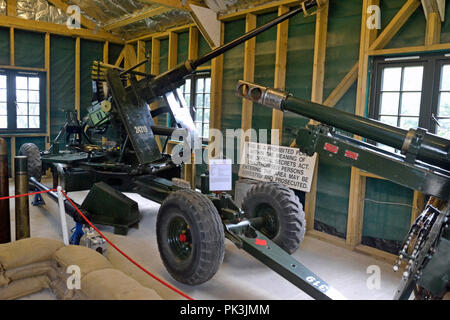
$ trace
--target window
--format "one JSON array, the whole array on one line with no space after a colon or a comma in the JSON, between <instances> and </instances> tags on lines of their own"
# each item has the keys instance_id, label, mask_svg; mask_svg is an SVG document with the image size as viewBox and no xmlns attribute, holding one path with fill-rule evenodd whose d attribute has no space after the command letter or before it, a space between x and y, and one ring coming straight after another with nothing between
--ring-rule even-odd
<instances>
[{"instance_id":1,"label":"window","mask_svg":"<svg viewBox=\"0 0 450 320\"><path fill-rule=\"evenodd\" d=\"M450 139L450 56L442 54L430 54L430 55L374 59L374 70L372 78L372 91L370 105L369 116L387 124L407 129L421 127L433 133Z\"/></svg>"},{"instance_id":2,"label":"window","mask_svg":"<svg viewBox=\"0 0 450 320\"><path fill-rule=\"evenodd\" d=\"M0 133L36 133L45 132L45 80L45 75L40 72L30 72L14 70L0 70Z\"/></svg>"},{"instance_id":3,"label":"window","mask_svg":"<svg viewBox=\"0 0 450 320\"><path fill-rule=\"evenodd\" d=\"M207 73L199 73L194 75L187 79L185 84L180 88L188 106L190 106L192 116L199 136L205 139L209 139L209 129L210 107L211 78L209 72Z\"/></svg>"}]
</instances>

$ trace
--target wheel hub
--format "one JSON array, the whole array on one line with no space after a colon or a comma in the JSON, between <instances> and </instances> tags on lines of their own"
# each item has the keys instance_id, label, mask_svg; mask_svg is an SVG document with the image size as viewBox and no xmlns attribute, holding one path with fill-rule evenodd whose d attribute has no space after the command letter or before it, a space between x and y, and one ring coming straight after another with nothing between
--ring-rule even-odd
<instances>
[{"instance_id":1,"label":"wheel hub","mask_svg":"<svg viewBox=\"0 0 450 320\"><path fill-rule=\"evenodd\" d=\"M189 224L181 217L175 217L169 222L168 229L168 243L174 255L179 258L183 260L187 259L191 255L192 249L192 239Z\"/></svg>"}]
</instances>

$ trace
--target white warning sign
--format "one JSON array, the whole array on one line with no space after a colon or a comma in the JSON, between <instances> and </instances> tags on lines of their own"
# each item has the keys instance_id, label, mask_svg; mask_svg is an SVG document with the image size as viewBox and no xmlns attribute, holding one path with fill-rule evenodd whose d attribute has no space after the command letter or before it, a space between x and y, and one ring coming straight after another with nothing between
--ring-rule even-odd
<instances>
[{"instance_id":1,"label":"white warning sign","mask_svg":"<svg viewBox=\"0 0 450 320\"><path fill-rule=\"evenodd\" d=\"M287 147L250 142L246 142L244 146L244 150L239 172L240 177L270 182L277 182L290 188L306 192L310 191L317 155L310 157L300 152L299 149Z\"/></svg>"}]
</instances>

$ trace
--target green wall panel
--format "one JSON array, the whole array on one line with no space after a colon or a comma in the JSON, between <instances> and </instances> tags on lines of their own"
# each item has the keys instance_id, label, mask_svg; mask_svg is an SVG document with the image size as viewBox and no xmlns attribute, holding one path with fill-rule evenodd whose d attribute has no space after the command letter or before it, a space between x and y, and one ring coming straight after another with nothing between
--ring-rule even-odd
<instances>
[{"instance_id":1,"label":"green wall panel","mask_svg":"<svg viewBox=\"0 0 450 320\"><path fill-rule=\"evenodd\" d=\"M168 61L169 43L169 39L164 39L160 41L160 73L162 73L168 70Z\"/></svg>"},{"instance_id":2,"label":"green wall panel","mask_svg":"<svg viewBox=\"0 0 450 320\"><path fill-rule=\"evenodd\" d=\"M291 93L300 98L307 99L311 98L314 51L315 16L304 17L304 15L299 14L289 20L287 56L286 83L286 90ZM282 145L290 145L295 138L296 129L303 127L308 123L308 119L292 113L284 112L282 140Z\"/></svg>"},{"instance_id":3,"label":"green wall panel","mask_svg":"<svg viewBox=\"0 0 450 320\"><path fill-rule=\"evenodd\" d=\"M244 44L241 44L224 54L223 71L222 107L221 129L225 136L226 129L231 129L235 130L241 128L242 100L235 95L235 89L237 82L243 78ZM225 42L228 42L236 38L245 33L245 19L241 19L234 21L225 23ZM237 179L237 174L239 169L239 165L237 165L237 139L234 139L233 180ZM225 142L224 140L224 150L225 148Z\"/></svg>"},{"instance_id":4,"label":"green wall panel","mask_svg":"<svg viewBox=\"0 0 450 320\"><path fill-rule=\"evenodd\" d=\"M275 62L276 56L276 48L277 28L274 27L261 34L256 37L255 61L254 76L254 82L261 85L273 87L274 83ZM257 133L258 141L265 142L260 140L262 137L259 132L260 129L271 129L272 125L272 109L257 104L253 104L252 127ZM274 12L257 16L257 27L258 27L276 18L278 14ZM270 143L270 130L268 130L267 141L265 141Z\"/></svg>"},{"instance_id":5,"label":"green wall panel","mask_svg":"<svg viewBox=\"0 0 450 320\"><path fill-rule=\"evenodd\" d=\"M90 41L86 40L81 40L80 55L80 104L81 118L87 115L87 108L91 107L92 101L92 82L91 77L92 67L93 61L102 61L103 57L103 42Z\"/></svg>"},{"instance_id":6,"label":"green wall panel","mask_svg":"<svg viewBox=\"0 0 450 320\"><path fill-rule=\"evenodd\" d=\"M37 33L18 30L15 30L14 33L15 66L26 67L45 68L45 35L42 33Z\"/></svg>"},{"instance_id":7,"label":"green wall panel","mask_svg":"<svg viewBox=\"0 0 450 320\"><path fill-rule=\"evenodd\" d=\"M211 48L200 32L199 31L199 35L198 46L199 44L198 51L199 57L203 56L204 55L212 50ZM205 66L210 66L212 62L208 62L203 65Z\"/></svg>"},{"instance_id":8,"label":"green wall panel","mask_svg":"<svg viewBox=\"0 0 450 320\"><path fill-rule=\"evenodd\" d=\"M178 33L178 39L177 58L177 64L183 63L184 61L188 60L189 44L189 32Z\"/></svg>"},{"instance_id":9,"label":"green wall panel","mask_svg":"<svg viewBox=\"0 0 450 320\"><path fill-rule=\"evenodd\" d=\"M123 46L121 45L109 43L108 48L108 60L109 64L115 64L116 61L120 55L121 52L123 48Z\"/></svg>"},{"instance_id":10,"label":"green wall panel","mask_svg":"<svg viewBox=\"0 0 450 320\"><path fill-rule=\"evenodd\" d=\"M151 54L152 42L151 40L145 42L145 54L151 58ZM145 71L146 73L150 73L151 69L151 60L145 64Z\"/></svg>"},{"instance_id":11,"label":"green wall panel","mask_svg":"<svg viewBox=\"0 0 450 320\"><path fill-rule=\"evenodd\" d=\"M51 36L50 57L50 70L51 86L50 90L51 96L50 128L52 140L56 136L61 127L64 123L66 118L66 114L63 110L75 110L74 104L75 90L75 40L76 39L56 36Z\"/></svg>"},{"instance_id":12,"label":"green wall panel","mask_svg":"<svg viewBox=\"0 0 450 320\"><path fill-rule=\"evenodd\" d=\"M10 44L9 37L10 37L9 33L9 29L5 28L0 28L0 64L3 65L8 65L9 63L9 50Z\"/></svg>"},{"instance_id":13,"label":"green wall panel","mask_svg":"<svg viewBox=\"0 0 450 320\"><path fill-rule=\"evenodd\" d=\"M413 192L414 191L388 181L370 178L367 178L366 185L366 192L364 204L363 237L362 243L397 254L400 246L409 229L411 217Z\"/></svg>"},{"instance_id":14,"label":"green wall panel","mask_svg":"<svg viewBox=\"0 0 450 320\"><path fill-rule=\"evenodd\" d=\"M441 36L441 43L450 43L450 2L448 1L446 1L445 21L442 23Z\"/></svg>"}]
</instances>

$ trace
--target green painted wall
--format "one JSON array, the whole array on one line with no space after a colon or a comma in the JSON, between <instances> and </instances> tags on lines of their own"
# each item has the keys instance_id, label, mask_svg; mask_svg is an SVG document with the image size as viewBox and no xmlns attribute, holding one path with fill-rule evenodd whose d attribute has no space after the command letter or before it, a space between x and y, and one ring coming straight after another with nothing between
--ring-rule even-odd
<instances>
[{"instance_id":1,"label":"green painted wall","mask_svg":"<svg viewBox=\"0 0 450 320\"><path fill-rule=\"evenodd\" d=\"M178 39L177 58L177 64L184 63L187 59L188 61L189 45L189 32L183 32L178 34Z\"/></svg>"},{"instance_id":2,"label":"green painted wall","mask_svg":"<svg viewBox=\"0 0 450 320\"><path fill-rule=\"evenodd\" d=\"M0 64L3 65L8 65L9 63L9 50L10 52L9 29L7 28L0 28Z\"/></svg>"},{"instance_id":3,"label":"green painted wall","mask_svg":"<svg viewBox=\"0 0 450 320\"><path fill-rule=\"evenodd\" d=\"M14 31L15 61L15 65L18 66L26 67L45 68L45 35L41 33L35 33L26 31L16 30Z\"/></svg>"}]
</instances>

